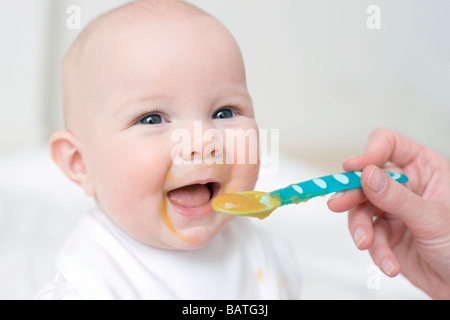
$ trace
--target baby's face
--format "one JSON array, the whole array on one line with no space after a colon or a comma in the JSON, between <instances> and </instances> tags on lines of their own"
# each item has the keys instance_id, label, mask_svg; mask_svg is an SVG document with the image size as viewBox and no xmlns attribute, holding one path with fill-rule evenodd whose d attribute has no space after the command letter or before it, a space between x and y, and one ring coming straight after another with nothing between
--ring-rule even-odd
<instances>
[{"instance_id":1,"label":"baby's face","mask_svg":"<svg viewBox=\"0 0 450 320\"><path fill-rule=\"evenodd\" d=\"M82 150L88 176L99 206L112 221L131 236L147 245L176 249L194 249L207 244L232 217L216 213L211 206L211 199L220 193L249 190L253 189L258 175L259 161L250 163L248 156L244 164L237 163L238 147L234 146L234 158L229 158L231 145L226 143L227 129L257 133L251 101L246 86L244 69L240 53L228 34L214 23L205 21L196 25L185 26L181 23L154 25L151 30L138 29L114 35L108 44L112 48L95 68L88 91L95 97L96 104L87 120ZM206 133L212 133L216 140L209 136L201 137ZM248 152L258 152L254 148Z\"/></svg>"}]
</instances>

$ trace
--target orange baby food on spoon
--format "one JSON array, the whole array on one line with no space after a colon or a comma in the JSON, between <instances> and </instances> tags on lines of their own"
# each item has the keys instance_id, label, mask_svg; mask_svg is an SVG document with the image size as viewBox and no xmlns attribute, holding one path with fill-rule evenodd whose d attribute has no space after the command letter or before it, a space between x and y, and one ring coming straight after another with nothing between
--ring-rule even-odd
<instances>
[{"instance_id":1,"label":"orange baby food on spoon","mask_svg":"<svg viewBox=\"0 0 450 320\"><path fill-rule=\"evenodd\" d=\"M217 212L233 214L234 215L251 216L263 219L269 215L275 208L279 206L279 201L276 199L269 196L267 192L253 191L249 191L245 192L223 194L218 196L212 200L213 207Z\"/></svg>"}]
</instances>

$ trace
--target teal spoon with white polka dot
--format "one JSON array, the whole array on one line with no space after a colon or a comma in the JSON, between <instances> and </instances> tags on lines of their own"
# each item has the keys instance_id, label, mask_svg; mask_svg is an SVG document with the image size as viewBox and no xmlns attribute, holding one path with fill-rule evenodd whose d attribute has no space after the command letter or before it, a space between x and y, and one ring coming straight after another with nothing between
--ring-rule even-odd
<instances>
[{"instance_id":1,"label":"teal spoon with white polka dot","mask_svg":"<svg viewBox=\"0 0 450 320\"><path fill-rule=\"evenodd\" d=\"M272 211L281 206L292 204L297 204L318 196L328 195L327 194L361 187L360 179L361 175L361 171L353 171L330 175L290 185L286 187L268 193L256 191L251 191L220 195L213 199L213 207L218 212L241 216L252 216L262 219L268 216ZM405 175L398 173L386 172L390 177L400 183L404 183L409 180Z\"/></svg>"}]
</instances>

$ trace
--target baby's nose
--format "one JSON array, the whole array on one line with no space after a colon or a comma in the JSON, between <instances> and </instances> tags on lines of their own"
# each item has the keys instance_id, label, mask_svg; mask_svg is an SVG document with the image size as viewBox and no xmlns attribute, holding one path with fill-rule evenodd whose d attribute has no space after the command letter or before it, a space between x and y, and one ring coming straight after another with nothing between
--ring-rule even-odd
<instances>
[{"instance_id":1,"label":"baby's nose","mask_svg":"<svg viewBox=\"0 0 450 320\"><path fill-rule=\"evenodd\" d=\"M197 157L201 156L204 161L210 161L216 159L222 155L223 141L222 132L216 128L210 126L206 126L200 122L196 122L194 126L194 134L192 143L191 156L191 160Z\"/></svg>"},{"instance_id":2,"label":"baby's nose","mask_svg":"<svg viewBox=\"0 0 450 320\"><path fill-rule=\"evenodd\" d=\"M208 125L200 121L195 121L193 125L190 129L186 129L190 137L183 139L182 154L183 162L188 162L196 164L200 164L204 163L211 164L219 161L223 161L222 157L223 155L223 141L224 141L222 132L218 129Z\"/></svg>"}]
</instances>

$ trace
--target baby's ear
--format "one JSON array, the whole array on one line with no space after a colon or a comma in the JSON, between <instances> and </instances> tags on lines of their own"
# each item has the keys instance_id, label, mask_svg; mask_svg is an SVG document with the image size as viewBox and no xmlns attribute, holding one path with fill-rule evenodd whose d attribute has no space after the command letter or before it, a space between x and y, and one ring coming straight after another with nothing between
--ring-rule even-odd
<instances>
[{"instance_id":1,"label":"baby's ear","mask_svg":"<svg viewBox=\"0 0 450 320\"><path fill-rule=\"evenodd\" d=\"M73 134L67 131L58 131L53 133L50 139L50 147L53 160L57 165L65 174L71 180L82 187L87 196L95 196L95 191L91 184L87 174L86 168L80 149L80 142Z\"/></svg>"}]
</instances>

